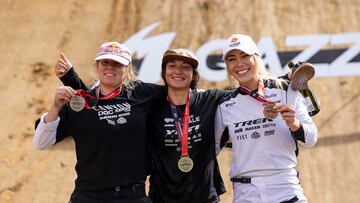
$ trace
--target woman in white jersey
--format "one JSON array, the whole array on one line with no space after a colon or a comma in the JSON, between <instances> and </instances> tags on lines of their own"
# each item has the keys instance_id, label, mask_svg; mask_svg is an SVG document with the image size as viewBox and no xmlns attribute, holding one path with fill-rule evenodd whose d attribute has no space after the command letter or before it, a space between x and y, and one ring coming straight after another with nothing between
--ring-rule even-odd
<instances>
[{"instance_id":1,"label":"woman in white jersey","mask_svg":"<svg viewBox=\"0 0 360 203\"><path fill-rule=\"evenodd\" d=\"M233 149L233 159L231 163L230 175L233 183L234 194L233 199L234 203L254 202L259 203L273 203L308 202L300 185L296 168L297 162L297 143L307 147L313 147L317 141L317 128L308 114L304 99L298 91L293 91L288 82L273 77L266 71L257 46L249 36L240 34L234 34L227 40L223 50L223 58L229 75L238 82L239 86L235 92L222 100L218 106L215 123L216 145L216 152L220 152L219 144L224 130L229 133Z\"/></svg>"}]
</instances>

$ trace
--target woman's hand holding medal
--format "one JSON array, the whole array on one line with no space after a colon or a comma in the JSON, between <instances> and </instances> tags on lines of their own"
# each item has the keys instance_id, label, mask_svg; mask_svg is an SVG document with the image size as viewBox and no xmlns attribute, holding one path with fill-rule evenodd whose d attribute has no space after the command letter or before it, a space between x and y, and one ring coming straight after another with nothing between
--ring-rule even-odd
<instances>
[{"instance_id":1,"label":"woman's hand holding medal","mask_svg":"<svg viewBox=\"0 0 360 203\"><path fill-rule=\"evenodd\" d=\"M76 91L70 87L68 86L63 86L56 89L56 90L54 102L54 107L58 109L60 109L63 105L67 103L76 95Z\"/></svg>"},{"instance_id":2,"label":"woman's hand holding medal","mask_svg":"<svg viewBox=\"0 0 360 203\"><path fill-rule=\"evenodd\" d=\"M280 113L287 126L289 127L292 132L297 131L301 126L300 121L295 118L296 112L293 106L292 106L285 104L279 104L281 105L276 105L272 108Z\"/></svg>"},{"instance_id":3,"label":"woman's hand holding medal","mask_svg":"<svg viewBox=\"0 0 360 203\"><path fill-rule=\"evenodd\" d=\"M58 114L62 106L68 102L73 98L75 97L76 91L71 88L72 87L67 86L64 86L57 88L55 93L55 97L53 105L48 112L44 119L45 124L46 123L54 121L58 118Z\"/></svg>"}]
</instances>

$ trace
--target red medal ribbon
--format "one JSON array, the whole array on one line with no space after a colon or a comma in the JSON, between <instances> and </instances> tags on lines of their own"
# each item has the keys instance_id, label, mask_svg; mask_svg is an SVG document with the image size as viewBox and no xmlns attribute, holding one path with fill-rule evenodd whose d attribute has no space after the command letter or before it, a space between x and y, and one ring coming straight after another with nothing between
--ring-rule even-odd
<instances>
[{"instance_id":1,"label":"red medal ribbon","mask_svg":"<svg viewBox=\"0 0 360 203\"><path fill-rule=\"evenodd\" d=\"M169 97L167 98L170 104L174 120L174 122L177 132L179 140L181 140L181 144L180 142L181 147L181 151L182 157L187 156L188 156L188 132L190 112L190 98L189 100L190 95L188 95L184 114L183 118L182 129L181 127L178 113L176 107L171 101Z\"/></svg>"},{"instance_id":2,"label":"red medal ribbon","mask_svg":"<svg viewBox=\"0 0 360 203\"><path fill-rule=\"evenodd\" d=\"M112 99L116 97L120 94L121 90L121 86L112 91L106 95L100 98L99 97L100 88L98 87L96 90L96 97L93 96L89 94L89 93L82 89L76 90L75 96L76 95L78 95L84 98L85 102L85 108L87 109L91 109L91 108L87 102L86 98L96 99L96 101L101 100L108 100Z\"/></svg>"},{"instance_id":3,"label":"red medal ribbon","mask_svg":"<svg viewBox=\"0 0 360 203\"><path fill-rule=\"evenodd\" d=\"M242 85L240 85L239 89L243 92L255 99L261 102L268 103L274 103L274 102L264 97L264 85L262 81L259 81L258 84L258 91L253 91Z\"/></svg>"}]
</instances>

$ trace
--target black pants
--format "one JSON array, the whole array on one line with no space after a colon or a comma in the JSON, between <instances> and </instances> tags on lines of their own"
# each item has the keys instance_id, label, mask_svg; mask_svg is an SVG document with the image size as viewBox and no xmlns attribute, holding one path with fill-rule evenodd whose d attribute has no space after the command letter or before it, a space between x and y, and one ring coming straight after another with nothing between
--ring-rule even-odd
<instances>
[{"instance_id":1,"label":"black pants","mask_svg":"<svg viewBox=\"0 0 360 203\"><path fill-rule=\"evenodd\" d=\"M136 184L124 186L110 188L99 190L81 190L75 189L71 196L69 203L151 203L150 198L146 196L145 189L145 184L142 182Z\"/></svg>"}]
</instances>

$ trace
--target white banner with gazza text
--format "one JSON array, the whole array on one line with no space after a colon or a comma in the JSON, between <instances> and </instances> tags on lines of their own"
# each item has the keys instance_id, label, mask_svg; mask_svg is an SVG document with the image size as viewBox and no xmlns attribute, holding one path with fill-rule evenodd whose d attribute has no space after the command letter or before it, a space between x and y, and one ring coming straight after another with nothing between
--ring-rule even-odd
<instances>
[{"instance_id":1,"label":"white banner with gazza text","mask_svg":"<svg viewBox=\"0 0 360 203\"><path fill-rule=\"evenodd\" d=\"M321 34L317 35L300 35L286 36L285 41L285 46L294 48L299 47L300 51L284 51L278 52L272 38L267 36L261 38L257 44L263 59L267 67L271 73L277 76L284 74L288 71L287 64L288 61L306 61L315 65L316 71L316 77L351 76L360 76L360 32L352 33ZM160 80L162 54L169 48L185 48L183 47L170 47L177 33L172 32L164 33L153 36L145 37L161 23L159 21L144 28L132 36L123 43L138 57L134 60L134 64L138 70L138 79L147 82L156 82ZM223 81L227 79L225 65L222 60L221 51L225 39L210 40L194 51L199 60L199 71L202 79L215 82ZM344 48L325 49L325 47L346 47Z\"/></svg>"}]
</instances>

